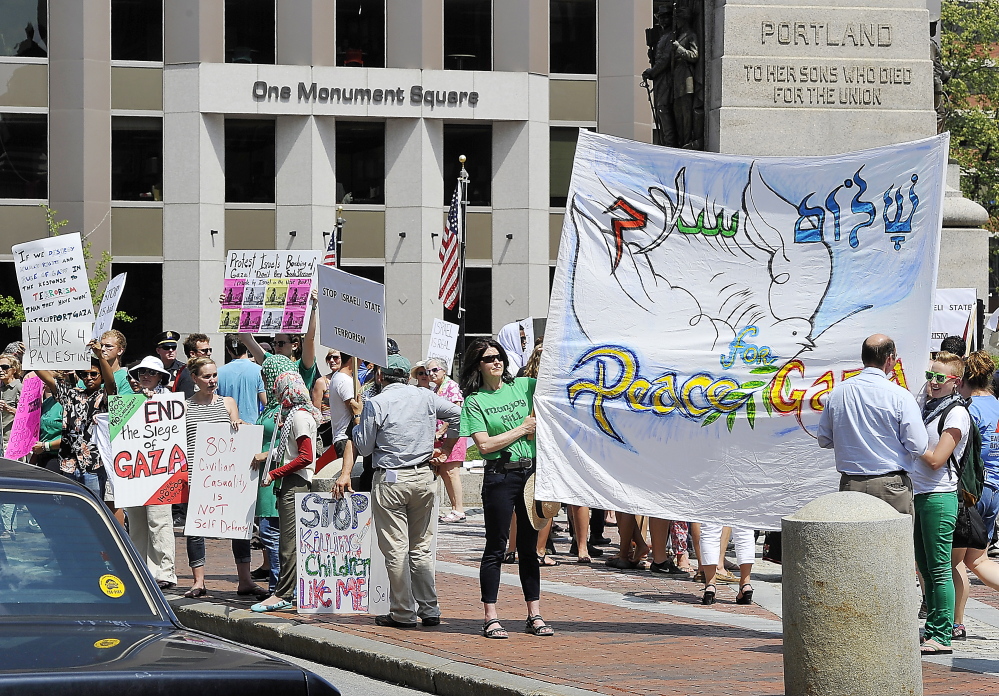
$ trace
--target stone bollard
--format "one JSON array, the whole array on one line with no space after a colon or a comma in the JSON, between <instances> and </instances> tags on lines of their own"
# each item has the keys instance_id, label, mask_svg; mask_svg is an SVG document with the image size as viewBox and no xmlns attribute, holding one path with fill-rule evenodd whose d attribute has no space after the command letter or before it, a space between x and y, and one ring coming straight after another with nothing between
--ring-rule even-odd
<instances>
[{"instance_id":1,"label":"stone bollard","mask_svg":"<svg viewBox=\"0 0 999 696\"><path fill-rule=\"evenodd\" d=\"M918 625L919 596L916 586L912 520L878 498L859 492L836 492L818 498L782 520L783 579L783 643L785 695L789 696L921 695L923 691Z\"/></svg>"}]
</instances>

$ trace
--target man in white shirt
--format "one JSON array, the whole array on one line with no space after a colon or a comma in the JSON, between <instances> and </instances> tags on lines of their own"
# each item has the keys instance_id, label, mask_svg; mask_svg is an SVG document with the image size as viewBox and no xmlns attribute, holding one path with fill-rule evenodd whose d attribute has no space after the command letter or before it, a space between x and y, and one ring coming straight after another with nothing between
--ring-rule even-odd
<instances>
[{"instance_id":1,"label":"man in white shirt","mask_svg":"<svg viewBox=\"0 0 999 696\"><path fill-rule=\"evenodd\" d=\"M861 355L864 368L861 373L837 385L829 395L820 419L817 436L819 447L834 449L837 470L841 473L840 490L865 492L886 501L901 513L913 515L912 483L909 475L915 467L915 459L927 451L927 435L920 409L911 393L888 379L897 362L895 344L887 335L875 334L864 340Z\"/></svg>"}]
</instances>

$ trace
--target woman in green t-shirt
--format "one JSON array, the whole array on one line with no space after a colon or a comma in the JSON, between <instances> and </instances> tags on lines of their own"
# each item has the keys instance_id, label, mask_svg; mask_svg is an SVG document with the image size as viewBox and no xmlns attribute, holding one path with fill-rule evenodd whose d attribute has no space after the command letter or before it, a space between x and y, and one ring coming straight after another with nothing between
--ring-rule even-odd
<instances>
[{"instance_id":1,"label":"woman in green t-shirt","mask_svg":"<svg viewBox=\"0 0 999 696\"><path fill-rule=\"evenodd\" d=\"M480 564L480 586L484 612L483 635L489 638L509 638L497 616L496 605L502 562L508 539L512 514L517 514L517 542L520 577L528 612L525 632L541 636L551 636L555 632L540 616L540 572L536 549L538 532L532 525L524 500L524 485L535 469L533 398L536 380L531 378L512 378L507 373L509 360L503 347L494 339L476 339L465 353L460 383L465 399L462 410L460 436L471 436L486 462L482 490L482 498L486 537L485 547Z\"/></svg>"}]
</instances>

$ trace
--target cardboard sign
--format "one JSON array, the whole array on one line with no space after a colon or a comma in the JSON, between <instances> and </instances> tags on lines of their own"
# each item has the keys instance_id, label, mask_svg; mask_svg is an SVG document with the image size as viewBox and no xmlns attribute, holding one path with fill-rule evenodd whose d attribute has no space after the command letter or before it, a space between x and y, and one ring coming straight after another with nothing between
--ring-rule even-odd
<instances>
[{"instance_id":1,"label":"cardboard sign","mask_svg":"<svg viewBox=\"0 0 999 696\"><path fill-rule=\"evenodd\" d=\"M322 252L308 250L278 251L242 251L234 250L227 253L222 306L219 325L220 333L301 333L308 324L311 308L309 298Z\"/></svg>"},{"instance_id":2,"label":"cardboard sign","mask_svg":"<svg viewBox=\"0 0 999 696\"><path fill-rule=\"evenodd\" d=\"M25 348L23 366L24 370L66 370L87 369L91 367L92 353L87 345L93 329L89 322L61 322L57 324L45 322L27 322L22 324L22 338Z\"/></svg>"},{"instance_id":3,"label":"cardboard sign","mask_svg":"<svg viewBox=\"0 0 999 696\"><path fill-rule=\"evenodd\" d=\"M44 386L40 378L35 375L30 375L24 380L12 426L4 453L4 457L11 459L19 459L31 453L33 445L38 441L40 428L41 406L43 399Z\"/></svg>"},{"instance_id":4,"label":"cardboard sign","mask_svg":"<svg viewBox=\"0 0 999 696\"><path fill-rule=\"evenodd\" d=\"M298 596L298 612L303 613L367 613L369 609L369 588L370 584L373 529L370 493L353 493L339 499L334 498L328 491L296 494L296 524Z\"/></svg>"},{"instance_id":5,"label":"cardboard sign","mask_svg":"<svg viewBox=\"0 0 999 696\"><path fill-rule=\"evenodd\" d=\"M107 285L94 325L93 338L99 340L102 335L112 328L114 318L126 279L127 274L123 273L114 277Z\"/></svg>"},{"instance_id":6,"label":"cardboard sign","mask_svg":"<svg viewBox=\"0 0 999 696\"><path fill-rule=\"evenodd\" d=\"M94 314L86 267L83 258L81 237L78 232L22 243L12 247L16 273L27 322L93 321Z\"/></svg>"},{"instance_id":7,"label":"cardboard sign","mask_svg":"<svg viewBox=\"0 0 999 696\"><path fill-rule=\"evenodd\" d=\"M163 393L148 399L142 395L109 396L109 431L112 448L111 461L105 461L105 468L113 484L116 506L129 507L186 502L188 495L188 466L186 454L186 404L183 394Z\"/></svg>"},{"instance_id":8,"label":"cardboard sign","mask_svg":"<svg viewBox=\"0 0 999 696\"><path fill-rule=\"evenodd\" d=\"M430 343L427 353L426 360L437 358L445 360L449 370L453 368L453 360L458 340L459 326L435 317L431 334Z\"/></svg>"},{"instance_id":9,"label":"cardboard sign","mask_svg":"<svg viewBox=\"0 0 999 696\"><path fill-rule=\"evenodd\" d=\"M190 487L184 535L218 538L251 539L260 469L249 466L253 456L261 450L263 426L243 425L234 433L229 423L199 423L197 433L193 460L190 464Z\"/></svg>"},{"instance_id":10,"label":"cardboard sign","mask_svg":"<svg viewBox=\"0 0 999 696\"><path fill-rule=\"evenodd\" d=\"M972 321L977 304L977 293L975 288L950 288L935 290L933 312L931 320L931 351L939 351L941 342L945 337L956 335L970 342L973 333L972 329L974 325Z\"/></svg>"},{"instance_id":11,"label":"cardboard sign","mask_svg":"<svg viewBox=\"0 0 999 696\"><path fill-rule=\"evenodd\" d=\"M341 350L362 360L385 366L387 362L387 344L384 307L385 289L383 284L356 276L346 271L319 265L320 341L323 345Z\"/></svg>"}]
</instances>

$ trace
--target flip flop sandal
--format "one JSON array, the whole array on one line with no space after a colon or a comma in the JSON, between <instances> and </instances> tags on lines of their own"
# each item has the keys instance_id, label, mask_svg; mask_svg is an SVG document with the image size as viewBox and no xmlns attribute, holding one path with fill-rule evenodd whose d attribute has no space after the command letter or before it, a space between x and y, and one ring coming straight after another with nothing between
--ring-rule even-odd
<instances>
[{"instance_id":1,"label":"flip flop sandal","mask_svg":"<svg viewBox=\"0 0 999 696\"><path fill-rule=\"evenodd\" d=\"M485 622L482 629L482 636L492 639L509 639L508 631L500 625L499 619L491 619ZM495 627L491 628L489 627L495 624Z\"/></svg>"},{"instance_id":2,"label":"flip flop sandal","mask_svg":"<svg viewBox=\"0 0 999 696\"><path fill-rule=\"evenodd\" d=\"M561 565L560 561L554 559L550 559L547 554L543 555L538 553L538 561L540 567L555 567Z\"/></svg>"},{"instance_id":3,"label":"flip flop sandal","mask_svg":"<svg viewBox=\"0 0 999 696\"><path fill-rule=\"evenodd\" d=\"M952 654L954 650L949 646L944 646L938 643L934 640L930 639L925 641L920 648L921 655L943 655Z\"/></svg>"}]
</instances>

